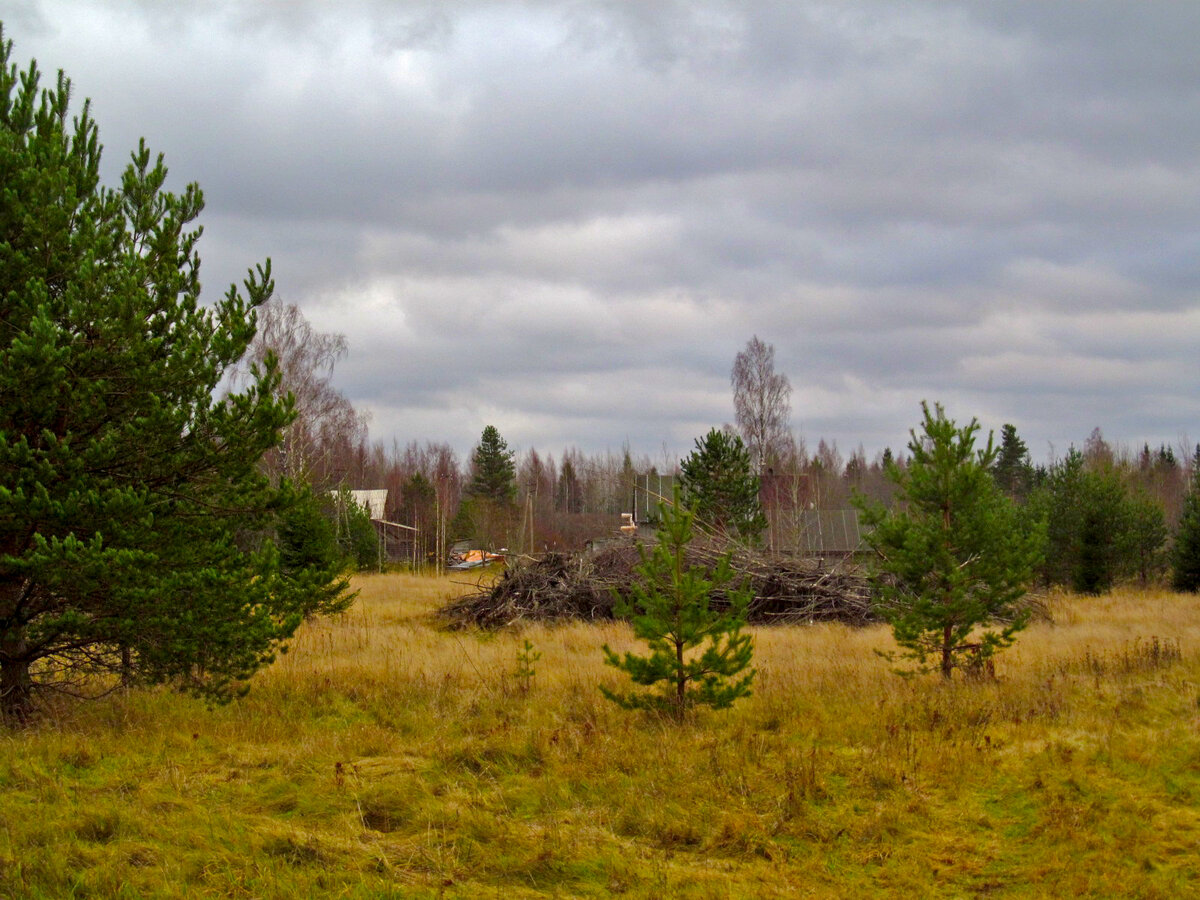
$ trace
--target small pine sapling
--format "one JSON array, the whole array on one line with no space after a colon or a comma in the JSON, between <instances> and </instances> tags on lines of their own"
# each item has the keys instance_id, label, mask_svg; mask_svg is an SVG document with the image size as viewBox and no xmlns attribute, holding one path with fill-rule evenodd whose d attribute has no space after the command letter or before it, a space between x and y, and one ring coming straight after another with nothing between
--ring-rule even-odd
<instances>
[{"instance_id":1,"label":"small pine sapling","mask_svg":"<svg viewBox=\"0 0 1200 900\"><path fill-rule=\"evenodd\" d=\"M522 647L518 649L516 657L516 668L515 677L518 682L521 693L526 695L530 692L536 671L534 665L542 656L541 651L535 651L534 646L531 641L525 639Z\"/></svg>"},{"instance_id":2,"label":"small pine sapling","mask_svg":"<svg viewBox=\"0 0 1200 900\"><path fill-rule=\"evenodd\" d=\"M659 690L618 693L601 686L603 696L624 708L662 710L681 720L692 706L702 705L717 709L728 708L737 698L749 695L755 672L750 666L753 652L753 637L742 633L752 589L737 586L728 553L711 569L687 564L687 550L693 536L694 509L680 506L678 489L673 504L661 504L658 542L651 553L641 546L641 563L637 569L643 581L633 584L631 599L616 598L615 613L630 620L635 636L648 644L649 654L643 657L627 651L622 657L604 645L605 663L626 672L635 684ZM728 608L717 611L711 607L712 594L721 589L728 600Z\"/></svg>"}]
</instances>

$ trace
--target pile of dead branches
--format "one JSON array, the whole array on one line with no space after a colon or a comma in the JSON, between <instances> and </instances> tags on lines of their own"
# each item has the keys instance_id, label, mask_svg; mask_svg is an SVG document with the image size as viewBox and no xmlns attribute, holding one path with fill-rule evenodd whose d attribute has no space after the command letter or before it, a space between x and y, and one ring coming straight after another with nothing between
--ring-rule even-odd
<instances>
[{"instance_id":1,"label":"pile of dead branches","mask_svg":"<svg viewBox=\"0 0 1200 900\"><path fill-rule=\"evenodd\" d=\"M609 547L596 553L553 553L509 568L491 588L459 598L440 611L452 625L496 628L522 621L614 618L615 593L628 599L632 584L640 577L635 568L641 560L636 545L628 544ZM753 623L837 621L860 626L878 620L873 614L868 583L865 576L848 566L823 567L814 560L763 555L741 550L732 559L734 571L754 589L747 618ZM693 547L689 549L689 564L714 565L719 555L717 550ZM718 591L711 598L714 609L728 602Z\"/></svg>"}]
</instances>

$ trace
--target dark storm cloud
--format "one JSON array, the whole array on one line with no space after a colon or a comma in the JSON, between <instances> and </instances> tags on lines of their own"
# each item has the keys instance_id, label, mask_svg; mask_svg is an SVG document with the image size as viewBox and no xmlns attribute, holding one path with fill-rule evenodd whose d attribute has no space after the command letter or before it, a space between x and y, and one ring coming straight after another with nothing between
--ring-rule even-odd
<instances>
[{"instance_id":1,"label":"dark storm cloud","mask_svg":"<svg viewBox=\"0 0 1200 900\"><path fill-rule=\"evenodd\" d=\"M176 184L197 179L206 190L205 287L215 293L261 257L273 257L280 292L322 328L346 332L352 350L336 376L382 439L449 439L464 451L490 421L516 446L689 450L693 436L732 417L727 375L734 355L754 333L777 346L777 363L795 384L793 422L811 442L833 436L845 447L902 445L922 398L944 400L952 416L1018 424L1035 450L1081 442L1096 424L1115 440L1173 442L1195 425L1200 253L1200 63L1193 49L1200 17L1196 4L654 3L22 3L2 13L19 57L66 69L94 105L113 174L141 134L166 155Z\"/></svg>"}]
</instances>

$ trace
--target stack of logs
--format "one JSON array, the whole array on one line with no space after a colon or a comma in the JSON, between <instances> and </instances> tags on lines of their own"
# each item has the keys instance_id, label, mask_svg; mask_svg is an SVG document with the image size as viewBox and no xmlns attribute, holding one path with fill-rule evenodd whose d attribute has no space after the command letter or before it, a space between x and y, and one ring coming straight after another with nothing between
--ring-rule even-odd
<instances>
[{"instance_id":1,"label":"stack of logs","mask_svg":"<svg viewBox=\"0 0 1200 900\"><path fill-rule=\"evenodd\" d=\"M635 569L641 561L638 548L631 543L612 546L595 553L551 553L540 559L511 567L488 589L455 600L440 612L451 624L495 628L526 620L613 619L616 596L629 598L631 585L641 577ZM815 560L761 555L741 549L732 556L732 567L740 582L751 586L754 593L747 612L749 623L787 623L835 621L858 626L879 620L873 612L867 577L849 565L826 567ZM717 551L694 546L689 549L689 565L714 565L718 557ZM719 590L710 598L713 608L720 608L728 602Z\"/></svg>"}]
</instances>

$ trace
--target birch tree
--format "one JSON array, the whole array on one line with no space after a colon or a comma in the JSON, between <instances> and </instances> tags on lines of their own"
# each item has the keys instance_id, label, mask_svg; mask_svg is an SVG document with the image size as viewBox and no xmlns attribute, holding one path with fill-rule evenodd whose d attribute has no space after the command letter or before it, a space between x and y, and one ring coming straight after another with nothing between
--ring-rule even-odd
<instances>
[{"instance_id":1,"label":"birch tree","mask_svg":"<svg viewBox=\"0 0 1200 900\"><path fill-rule=\"evenodd\" d=\"M791 385L787 377L775 371L775 348L754 336L735 358L731 374L736 424L749 451L755 472L761 474L786 446L789 430Z\"/></svg>"}]
</instances>

